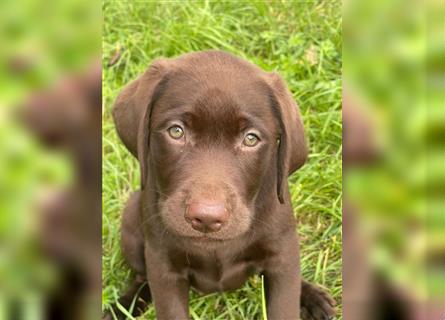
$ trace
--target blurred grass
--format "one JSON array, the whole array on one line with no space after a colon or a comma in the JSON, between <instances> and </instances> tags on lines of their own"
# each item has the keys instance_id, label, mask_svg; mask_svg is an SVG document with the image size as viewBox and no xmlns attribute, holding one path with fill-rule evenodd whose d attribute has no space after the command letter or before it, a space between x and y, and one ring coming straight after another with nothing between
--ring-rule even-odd
<instances>
[{"instance_id":1,"label":"blurred grass","mask_svg":"<svg viewBox=\"0 0 445 320\"><path fill-rule=\"evenodd\" d=\"M231 52L247 59L268 71L276 70L285 78L301 109L310 145L310 157L305 166L290 178L290 186L295 214L299 221L299 232L301 240L301 267L304 278L322 285L329 289L341 307L341 189L342 185L341 154L341 81L342 23L340 2L245 2L241 3L189 1L169 3L105 1L103 5L103 99L105 108L103 118L103 304L106 309L122 293L130 278L130 273L122 258L120 247L120 215L130 193L139 187L138 164L125 149L116 135L110 112L113 101L123 86L143 72L152 60L161 56L170 57L187 52L215 48ZM261 293L261 279L255 276L242 288L233 293L215 294L203 297L191 294L190 312L193 319L260 319L262 314ZM110 67L106 66L119 51L121 56L117 63ZM154 318L154 311L151 306L146 315L150 319Z\"/></svg>"},{"instance_id":2,"label":"blurred grass","mask_svg":"<svg viewBox=\"0 0 445 320\"><path fill-rule=\"evenodd\" d=\"M368 234L373 243L369 253L375 268L391 282L405 289L416 299L441 299L443 305L445 294L444 252L445 248L444 151L445 122L444 95L444 56L445 52L444 3L439 1L393 1L350 2L344 9L344 72L345 86L364 102L364 106L372 113L378 124L376 135L381 143L381 158L372 167L349 170L344 180L344 186L350 198L363 214L360 218L366 221L366 228L361 230L363 235Z\"/></svg>"},{"instance_id":3,"label":"blurred grass","mask_svg":"<svg viewBox=\"0 0 445 320\"><path fill-rule=\"evenodd\" d=\"M0 95L2 103L12 105L23 100L30 90L50 85L65 73L82 70L86 65L90 64L92 59L99 55L100 45L100 8L97 2L84 0L64 0L54 3L49 6L43 1L23 0L16 1L1 1L0 6L0 36L4 43L0 51Z\"/></svg>"},{"instance_id":4,"label":"blurred grass","mask_svg":"<svg viewBox=\"0 0 445 320\"><path fill-rule=\"evenodd\" d=\"M39 249L38 231L40 220L38 204L47 193L69 185L72 177L70 160L67 155L59 152L50 152L42 146L20 120L18 116L19 107L35 90L50 86L66 73L78 71L98 55L100 36L100 11L95 3L84 0L62 0L50 5L42 1L20 0L0 2L0 36L2 43L0 54L0 258L0 319L7 319L18 310L28 319L44 319L42 303L46 295L58 280L57 268L42 255Z\"/></svg>"}]
</instances>

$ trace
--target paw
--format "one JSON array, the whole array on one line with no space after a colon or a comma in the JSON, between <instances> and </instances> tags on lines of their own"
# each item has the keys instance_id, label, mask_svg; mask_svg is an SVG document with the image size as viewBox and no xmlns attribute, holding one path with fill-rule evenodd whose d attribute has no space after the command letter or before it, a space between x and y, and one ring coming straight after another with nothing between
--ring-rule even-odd
<instances>
[{"instance_id":1,"label":"paw","mask_svg":"<svg viewBox=\"0 0 445 320\"><path fill-rule=\"evenodd\" d=\"M301 298L301 320L326 320L333 319L336 313L335 306L335 302L331 296L325 291L319 287L313 284L303 281L302 285Z\"/></svg>"}]
</instances>

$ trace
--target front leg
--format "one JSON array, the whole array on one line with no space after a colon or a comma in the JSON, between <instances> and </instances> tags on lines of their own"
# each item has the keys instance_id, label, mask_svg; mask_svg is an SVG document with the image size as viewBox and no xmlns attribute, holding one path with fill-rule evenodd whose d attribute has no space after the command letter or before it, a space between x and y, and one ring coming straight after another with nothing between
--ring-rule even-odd
<instances>
[{"instance_id":1,"label":"front leg","mask_svg":"<svg viewBox=\"0 0 445 320\"><path fill-rule=\"evenodd\" d=\"M276 257L272 258L264 273L264 279L265 283L267 314L268 320L296 320L300 319L300 301L301 283L299 261L299 250L297 236L293 236L283 241L283 249Z\"/></svg>"},{"instance_id":2,"label":"front leg","mask_svg":"<svg viewBox=\"0 0 445 320\"><path fill-rule=\"evenodd\" d=\"M145 247L145 256L147 271L147 275L148 281L152 295L156 312L156 319L161 320L174 320L172 319L184 320L189 319L188 305L189 301L189 285L188 280L180 275L169 270L167 258L154 250L146 242Z\"/></svg>"}]
</instances>

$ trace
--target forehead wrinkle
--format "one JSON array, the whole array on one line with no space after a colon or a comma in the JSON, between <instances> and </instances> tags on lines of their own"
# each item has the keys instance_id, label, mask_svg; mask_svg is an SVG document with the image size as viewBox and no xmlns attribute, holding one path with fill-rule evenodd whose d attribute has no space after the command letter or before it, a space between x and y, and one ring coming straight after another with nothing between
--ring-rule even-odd
<instances>
[{"instance_id":1,"label":"forehead wrinkle","mask_svg":"<svg viewBox=\"0 0 445 320\"><path fill-rule=\"evenodd\" d=\"M262 81L254 80L248 83L228 82L222 77L218 82L218 86L210 85L209 81L200 81L198 86L196 80L178 81L174 78L164 95L160 97L160 108L155 108L154 119L157 127L162 126L175 120L182 121L185 125L203 132L217 130L221 133L236 134L248 128L258 129L262 133L274 134L279 130L275 120L273 107L270 102L269 92Z\"/></svg>"},{"instance_id":2,"label":"forehead wrinkle","mask_svg":"<svg viewBox=\"0 0 445 320\"><path fill-rule=\"evenodd\" d=\"M242 116L245 120L245 125L242 130L251 129L255 129L259 131L261 133L266 135L269 133L273 134L275 130L273 123L271 127L270 121L266 121L268 118L263 117L256 114L242 113Z\"/></svg>"},{"instance_id":3,"label":"forehead wrinkle","mask_svg":"<svg viewBox=\"0 0 445 320\"><path fill-rule=\"evenodd\" d=\"M211 88L205 92L205 94L196 99L192 105L192 111L188 112L188 116L192 127L197 131L206 133L212 129L220 134L224 133L232 135L237 134L240 130L243 120L240 113L240 107L237 102L232 99L228 94L217 88Z\"/></svg>"},{"instance_id":4,"label":"forehead wrinkle","mask_svg":"<svg viewBox=\"0 0 445 320\"><path fill-rule=\"evenodd\" d=\"M162 107L155 109L152 116L151 127L153 129L160 128L172 123L176 121L184 122L186 121L185 112L186 114L185 108L169 104L164 104L163 102Z\"/></svg>"}]
</instances>

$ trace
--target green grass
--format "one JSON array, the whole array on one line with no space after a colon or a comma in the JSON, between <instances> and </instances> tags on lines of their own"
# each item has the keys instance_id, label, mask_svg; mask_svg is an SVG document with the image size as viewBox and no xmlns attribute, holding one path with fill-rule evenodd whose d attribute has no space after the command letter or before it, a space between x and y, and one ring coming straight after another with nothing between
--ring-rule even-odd
<instances>
[{"instance_id":1,"label":"green grass","mask_svg":"<svg viewBox=\"0 0 445 320\"><path fill-rule=\"evenodd\" d=\"M310 156L305 166L289 179L295 214L299 222L298 231L301 241L301 270L304 278L328 288L341 307L341 192L342 188L341 153L341 48L341 2L275 2L271 3L253 2L236 3L232 2L139 2L105 1L103 7L104 20L103 33L103 58L104 64L103 99L104 103L103 128L103 303L105 309L122 293L130 278L130 271L123 261L120 249L120 217L121 211L131 191L137 189L139 184L139 171L137 163L126 150L116 135L110 112L113 101L123 86L143 72L155 58L176 56L187 52L215 48L231 52L247 59L268 71L276 70L284 77L301 109L310 146ZM193 319L262 319L262 283L260 277L252 277L245 286L235 292L205 296L191 295L190 312ZM111 67L105 66L117 50L121 51L120 61ZM154 311L151 306L144 318L154 319Z\"/></svg>"}]
</instances>

